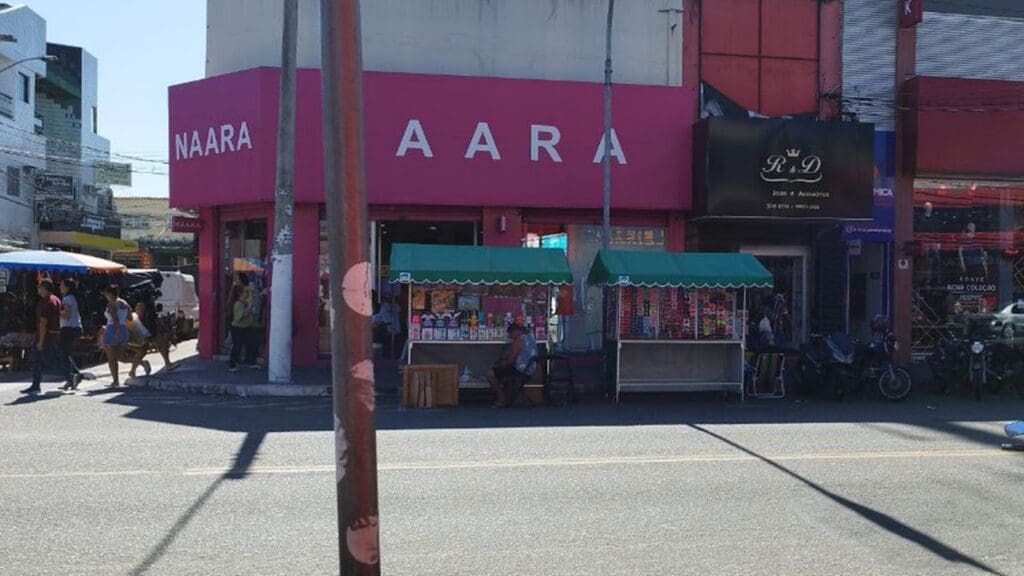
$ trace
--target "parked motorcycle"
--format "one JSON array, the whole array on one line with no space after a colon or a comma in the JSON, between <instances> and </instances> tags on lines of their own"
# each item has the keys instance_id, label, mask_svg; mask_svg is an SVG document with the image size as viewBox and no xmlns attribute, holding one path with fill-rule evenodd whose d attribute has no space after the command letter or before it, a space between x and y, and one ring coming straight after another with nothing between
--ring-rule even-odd
<instances>
[{"instance_id":1,"label":"parked motorcycle","mask_svg":"<svg viewBox=\"0 0 1024 576\"><path fill-rule=\"evenodd\" d=\"M932 377L933 391L944 394L949 392L966 376L967 364L967 349L962 345L962 340L952 327L947 327L944 334L939 340L928 357L927 361Z\"/></svg>"},{"instance_id":2,"label":"parked motorcycle","mask_svg":"<svg viewBox=\"0 0 1024 576\"><path fill-rule=\"evenodd\" d=\"M801 346L801 357L798 369L801 390L806 393L823 395L841 399L845 393L844 382L847 378L851 363L849 355L836 344L831 337L818 334L812 334L808 342Z\"/></svg>"},{"instance_id":3,"label":"parked motorcycle","mask_svg":"<svg viewBox=\"0 0 1024 576\"><path fill-rule=\"evenodd\" d=\"M893 356L897 348L897 342L893 333L889 331L887 318L878 316L872 324L872 337L868 344L862 346L848 338L845 334L836 334L829 336L812 335L810 342L802 348L802 358L800 372L804 387L819 392L826 392L837 400L842 400L849 394L875 389L886 399L896 401L906 398L910 392L913 383L909 372L895 364Z\"/></svg>"},{"instance_id":4,"label":"parked motorcycle","mask_svg":"<svg viewBox=\"0 0 1024 576\"><path fill-rule=\"evenodd\" d=\"M969 346L969 357L968 372L971 391L976 400L981 400L986 393L995 394L1002 392L1005 388L1016 389L1018 393L1024 392L1024 357L1020 351L1009 344L995 340L986 341L979 339L972 339Z\"/></svg>"},{"instance_id":5,"label":"parked motorcycle","mask_svg":"<svg viewBox=\"0 0 1024 576\"><path fill-rule=\"evenodd\" d=\"M872 322L872 337L868 345L861 350L856 362L859 368L859 378L862 385L875 384L882 396L889 400L896 401L905 399L910 393L912 386L912 379L908 371L895 365L894 355L898 348L898 343L894 334L889 329L888 317L877 315Z\"/></svg>"}]
</instances>

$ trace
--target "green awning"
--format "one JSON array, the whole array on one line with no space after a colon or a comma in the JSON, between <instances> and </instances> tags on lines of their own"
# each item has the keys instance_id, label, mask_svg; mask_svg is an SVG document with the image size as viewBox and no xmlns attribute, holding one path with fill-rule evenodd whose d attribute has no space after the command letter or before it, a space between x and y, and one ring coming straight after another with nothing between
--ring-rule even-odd
<instances>
[{"instance_id":1,"label":"green awning","mask_svg":"<svg viewBox=\"0 0 1024 576\"><path fill-rule=\"evenodd\" d=\"M390 267L390 280L406 283L431 284L520 285L559 285L572 283L572 275L565 253L560 249L403 244L393 244Z\"/></svg>"},{"instance_id":2,"label":"green awning","mask_svg":"<svg viewBox=\"0 0 1024 576\"><path fill-rule=\"evenodd\" d=\"M704 288L740 288L771 287L774 281L771 274L753 255L738 253L653 252L602 250L594 261L588 277L589 285L614 285Z\"/></svg>"}]
</instances>

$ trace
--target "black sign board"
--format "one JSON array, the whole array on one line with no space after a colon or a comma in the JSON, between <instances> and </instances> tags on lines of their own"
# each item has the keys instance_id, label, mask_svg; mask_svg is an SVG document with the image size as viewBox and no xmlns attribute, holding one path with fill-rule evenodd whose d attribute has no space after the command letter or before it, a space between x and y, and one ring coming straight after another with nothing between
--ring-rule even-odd
<instances>
[{"instance_id":1,"label":"black sign board","mask_svg":"<svg viewBox=\"0 0 1024 576\"><path fill-rule=\"evenodd\" d=\"M74 197L73 177L46 173L36 173L34 183L37 193L41 195L56 196L72 198Z\"/></svg>"},{"instance_id":2,"label":"black sign board","mask_svg":"<svg viewBox=\"0 0 1024 576\"><path fill-rule=\"evenodd\" d=\"M697 124L695 142L695 190L704 215L719 217L797 218L806 219L871 219L873 210L874 128L872 124L788 119L709 118Z\"/></svg>"}]
</instances>

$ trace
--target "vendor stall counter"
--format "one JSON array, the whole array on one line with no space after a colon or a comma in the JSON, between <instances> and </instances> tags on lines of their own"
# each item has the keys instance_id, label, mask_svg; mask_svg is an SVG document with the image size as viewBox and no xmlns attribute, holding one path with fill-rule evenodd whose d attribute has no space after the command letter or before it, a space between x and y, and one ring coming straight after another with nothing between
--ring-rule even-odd
<instances>
[{"instance_id":1,"label":"vendor stall counter","mask_svg":"<svg viewBox=\"0 0 1024 576\"><path fill-rule=\"evenodd\" d=\"M687 253L602 251L595 260L588 278L589 284L606 287L606 359L617 402L622 392L735 391L743 398L746 319L746 288L772 287L772 275L752 255L733 253Z\"/></svg>"},{"instance_id":2,"label":"vendor stall counter","mask_svg":"<svg viewBox=\"0 0 1024 576\"><path fill-rule=\"evenodd\" d=\"M506 327L514 321L536 340L541 355L549 349L548 319L557 290L571 284L571 272L564 252L558 249L549 249L395 244L392 249L390 279L407 285L408 346L406 359L410 365L458 365L458 388L487 388L486 373L501 355L506 343ZM540 365L534 380L539 381L546 366Z\"/></svg>"}]
</instances>

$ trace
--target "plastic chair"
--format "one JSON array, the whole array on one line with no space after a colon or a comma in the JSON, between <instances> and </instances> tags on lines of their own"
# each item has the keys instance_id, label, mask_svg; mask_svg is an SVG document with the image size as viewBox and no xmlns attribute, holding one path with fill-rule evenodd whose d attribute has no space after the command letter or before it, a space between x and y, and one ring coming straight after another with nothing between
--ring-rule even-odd
<instances>
[{"instance_id":1,"label":"plastic chair","mask_svg":"<svg viewBox=\"0 0 1024 576\"><path fill-rule=\"evenodd\" d=\"M757 399L777 399L785 397L785 355L781 353L762 353L757 356L752 382L749 391L749 395Z\"/></svg>"}]
</instances>

